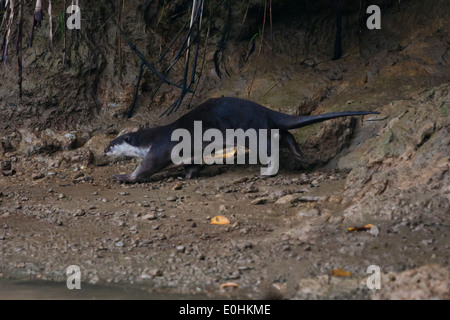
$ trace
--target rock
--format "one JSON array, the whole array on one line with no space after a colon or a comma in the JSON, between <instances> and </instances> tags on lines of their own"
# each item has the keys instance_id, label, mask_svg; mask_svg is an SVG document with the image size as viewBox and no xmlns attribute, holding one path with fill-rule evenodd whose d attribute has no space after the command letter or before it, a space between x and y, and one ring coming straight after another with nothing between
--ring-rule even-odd
<instances>
[{"instance_id":1,"label":"rock","mask_svg":"<svg viewBox=\"0 0 450 320\"><path fill-rule=\"evenodd\" d=\"M416 138L416 145L419 146L423 145L431 136L434 133L436 125L434 122L427 122L429 123L425 123L423 127L418 130Z\"/></svg>"},{"instance_id":2,"label":"rock","mask_svg":"<svg viewBox=\"0 0 450 320\"><path fill-rule=\"evenodd\" d=\"M170 202L175 202L177 199L177 197L173 196L168 196L166 200Z\"/></svg>"},{"instance_id":3,"label":"rock","mask_svg":"<svg viewBox=\"0 0 450 320\"><path fill-rule=\"evenodd\" d=\"M19 129L21 140L17 147L17 151L23 155L28 156L35 154L49 154L59 150L70 150L76 147L77 139L74 133L68 132L57 132L51 129L47 129L42 131L31 131L28 129Z\"/></svg>"},{"instance_id":4,"label":"rock","mask_svg":"<svg viewBox=\"0 0 450 320\"><path fill-rule=\"evenodd\" d=\"M32 175L32 179L34 180L38 180L41 179L45 177L45 174L41 172L37 172L39 173L35 173Z\"/></svg>"},{"instance_id":5,"label":"rock","mask_svg":"<svg viewBox=\"0 0 450 320\"><path fill-rule=\"evenodd\" d=\"M321 215L319 210L315 208L310 208L312 209L303 209L298 212L297 215L301 217L313 217Z\"/></svg>"},{"instance_id":6,"label":"rock","mask_svg":"<svg viewBox=\"0 0 450 320\"><path fill-rule=\"evenodd\" d=\"M242 177L244 178L240 178L233 181L233 184L237 184L245 182L249 180L249 178L247 177Z\"/></svg>"},{"instance_id":7,"label":"rock","mask_svg":"<svg viewBox=\"0 0 450 320\"><path fill-rule=\"evenodd\" d=\"M369 233L372 235L376 237L379 235L379 230L377 226L374 225L370 228Z\"/></svg>"},{"instance_id":8,"label":"rock","mask_svg":"<svg viewBox=\"0 0 450 320\"><path fill-rule=\"evenodd\" d=\"M163 276L163 271L157 268L153 268L155 269L151 269L147 271L147 274L151 276L152 278L159 277Z\"/></svg>"},{"instance_id":9,"label":"rock","mask_svg":"<svg viewBox=\"0 0 450 320\"><path fill-rule=\"evenodd\" d=\"M314 187L318 187L320 184L320 183L317 179L313 179L315 180L312 180L310 184Z\"/></svg>"},{"instance_id":10,"label":"rock","mask_svg":"<svg viewBox=\"0 0 450 320\"><path fill-rule=\"evenodd\" d=\"M83 148L89 150L92 155L92 163L97 166L106 165L110 161L116 161L120 160L120 157L108 157L104 154L104 150L108 145L112 139L104 134L100 134L93 137L87 141Z\"/></svg>"},{"instance_id":11,"label":"rock","mask_svg":"<svg viewBox=\"0 0 450 320\"><path fill-rule=\"evenodd\" d=\"M291 194L284 196L278 199L275 203L278 204L292 204L298 201L298 196L295 196Z\"/></svg>"},{"instance_id":12,"label":"rock","mask_svg":"<svg viewBox=\"0 0 450 320\"><path fill-rule=\"evenodd\" d=\"M299 198L298 196L298 201L303 202L313 202L322 201L327 198L325 197L327 196L300 196Z\"/></svg>"},{"instance_id":13,"label":"rock","mask_svg":"<svg viewBox=\"0 0 450 320\"><path fill-rule=\"evenodd\" d=\"M153 220L157 219L156 215L154 213L150 213L145 215L142 217L142 220Z\"/></svg>"},{"instance_id":14,"label":"rock","mask_svg":"<svg viewBox=\"0 0 450 320\"><path fill-rule=\"evenodd\" d=\"M334 203L341 203L342 201L342 196L338 195L331 195L328 200L329 202Z\"/></svg>"},{"instance_id":15,"label":"rock","mask_svg":"<svg viewBox=\"0 0 450 320\"><path fill-rule=\"evenodd\" d=\"M88 165L92 162L93 156L90 150L86 148L82 147L75 150L65 151L61 153L53 159L48 159L48 166L57 168L61 166L62 163L72 164L76 164L80 166L84 166L84 167Z\"/></svg>"},{"instance_id":16,"label":"rock","mask_svg":"<svg viewBox=\"0 0 450 320\"><path fill-rule=\"evenodd\" d=\"M115 247L123 247L124 245L125 244L121 241L119 241L115 243Z\"/></svg>"},{"instance_id":17,"label":"rock","mask_svg":"<svg viewBox=\"0 0 450 320\"><path fill-rule=\"evenodd\" d=\"M83 209L80 209L76 211L75 216L84 216L86 213L87 212Z\"/></svg>"},{"instance_id":18,"label":"rock","mask_svg":"<svg viewBox=\"0 0 450 320\"><path fill-rule=\"evenodd\" d=\"M94 285L98 283L100 280L98 276L96 275L94 275L89 281L89 283Z\"/></svg>"},{"instance_id":19,"label":"rock","mask_svg":"<svg viewBox=\"0 0 450 320\"><path fill-rule=\"evenodd\" d=\"M248 186L242 191L245 193L256 193L260 190L257 187L252 184Z\"/></svg>"},{"instance_id":20,"label":"rock","mask_svg":"<svg viewBox=\"0 0 450 320\"><path fill-rule=\"evenodd\" d=\"M180 245L176 247L177 252L184 253L185 251L185 247L181 245Z\"/></svg>"},{"instance_id":21,"label":"rock","mask_svg":"<svg viewBox=\"0 0 450 320\"><path fill-rule=\"evenodd\" d=\"M268 200L268 198L264 197L260 198L258 198L252 201L251 202L252 206L253 205L265 204Z\"/></svg>"}]
</instances>

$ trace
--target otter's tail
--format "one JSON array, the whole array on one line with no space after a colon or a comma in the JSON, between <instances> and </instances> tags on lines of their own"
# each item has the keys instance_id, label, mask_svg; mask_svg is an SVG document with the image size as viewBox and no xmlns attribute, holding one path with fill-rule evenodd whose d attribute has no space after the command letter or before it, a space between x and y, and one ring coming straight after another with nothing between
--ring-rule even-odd
<instances>
[{"instance_id":1,"label":"otter's tail","mask_svg":"<svg viewBox=\"0 0 450 320\"><path fill-rule=\"evenodd\" d=\"M309 116L301 116L283 115L286 117L279 118L279 123L276 123L276 127L282 130L287 130L299 128L310 125L316 123L340 117L355 116L371 114L379 114L379 112L371 111L348 111L344 112L330 113L325 114Z\"/></svg>"}]
</instances>

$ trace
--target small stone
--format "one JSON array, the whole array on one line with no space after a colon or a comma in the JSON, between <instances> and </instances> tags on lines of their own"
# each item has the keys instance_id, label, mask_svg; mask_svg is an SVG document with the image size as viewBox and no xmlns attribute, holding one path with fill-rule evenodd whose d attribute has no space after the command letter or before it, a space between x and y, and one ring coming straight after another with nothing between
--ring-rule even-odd
<instances>
[{"instance_id":1,"label":"small stone","mask_svg":"<svg viewBox=\"0 0 450 320\"><path fill-rule=\"evenodd\" d=\"M329 202L334 203L341 203L342 201L342 196L338 195L331 195L328 200Z\"/></svg>"},{"instance_id":2,"label":"small stone","mask_svg":"<svg viewBox=\"0 0 450 320\"><path fill-rule=\"evenodd\" d=\"M159 269L155 268L156 269L152 269L148 271L148 274L154 278L155 277L159 277L163 276L163 271Z\"/></svg>"},{"instance_id":3,"label":"small stone","mask_svg":"<svg viewBox=\"0 0 450 320\"><path fill-rule=\"evenodd\" d=\"M62 199L67 197L63 194L61 192L58 196L59 199Z\"/></svg>"},{"instance_id":4,"label":"small stone","mask_svg":"<svg viewBox=\"0 0 450 320\"><path fill-rule=\"evenodd\" d=\"M298 197L295 196L291 194L289 195L287 195L280 198L274 203L277 204L290 204L295 203Z\"/></svg>"},{"instance_id":5,"label":"small stone","mask_svg":"<svg viewBox=\"0 0 450 320\"><path fill-rule=\"evenodd\" d=\"M75 214L75 216L84 216L86 213L87 212L83 209L80 210L79 208Z\"/></svg>"},{"instance_id":6,"label":"small stone","mask_svg":"<svg viewBox=\"0 0 450 320\"><path fill-rule=\"evenodd\" d=\"M96 275L94 275L89 281L89 283L94 285L98 283L100 280L98 276Z\"/></svg>"},{"instance_id":7,"label":"small stone","mask_svg":"<svg viewBox=\"0 0 450 320\"><path fill-rule=\"evenodd\" d=\"M314 187L318 187L320 183L319 182L317 179L313 179L315 180L312 180L310 184Z\"/></svg>"},{"instance_id":8,"label":"small stone","mask_svg":"<svg viewBox=\"0 0 450 320\"><path fill-rule=\"evenodd\" d=\"M73 176L74 181L75 180L79 178L84 177L85 174L83 172L79 172L77 173Z\"/></svg>"},{"instance_id":9,"label":"small stone","mask_svg":"<svg viewBox=\"0 0 450 320\"><path fill-rule=\"evenodd\" d=\"M172 196L168 196L166 200L170 202L175 202L177 199L177 197Z\"/></svg>"},{"instance_id":10,"label":"small stone","mask_svg":"<svg viewBox=\"0 0 450 320\"><path fill-rule=\"evenodd\" d=\"M184 253L185 251L185 247L181 245L180 245L176 247L176 250L179 252Z\"/></svg>"},{"instance_id":11,"label":"small stone","mask_svg":"<svg viewBox=\"0 0 450 320\"><path fill-rule=\"evenodd\" d=\"M251 202L252 206L253 205L265 204L266 203L268 199L266 198L258 198L252 201Z\"/></svg>"},{"instance_id":12,"label":"small stone","mask_svg":"<svg viewBox=\"0 0 450 320\"><path fill-rule=\"evenodd\" d=\"M37 173L36 173L32 175L32 179L35 180L41 179L45 177L45 174L41 172Z\"/></svg>"},{"instance_id":13,"label":"small stone","mask_svg":"<svg viewBox=\"0 0 450 320\"><path fill-rule=\"evenodd\" d=\"M372 235L376 237L379 235L379 230L377 226L374 225L370 228L369 233Z\"/></svg>"},{"instance_id":14,"label":"small stone","mask_svg":"<svg viewBox=\"0 0 450 320\"><path fill-rule=\"evenodd\" d=\"M125 244L121 241L119 241L115 243L115 246L118 247L123 247L124 245Z\"/></svg>"},{"instance_id":15,"label":"small stone","mask_svg":"<svg viewBox=\"0 0 450 320\"><path fill-rule=\"evenodd\" d=\"M244 193L255 193L259 192L259 189L253 185L248 186L246 189L243 190Z\"/></svg>"},{"instance_id":16,"label":"small stone","mask_svg":"<svg viewBox=\"0 0 450 320\"><path fill-rule=\"evenodd\" d=\"M310 209L303 209L296 214L301 217L313 217L318 216L320 215L320 211L318 209L314 208Z\"/></svg>"},{"instance_id":17,"label":"small stone","mask_svg":"<svg viewBox=\"0 0 450 320\"><path fill-rule=\"evenodd\" d=\"M119 192L119 195L124 196L131 194L130 193L126 191L127 192Z\"/></svg>"},{"instance_id":18,"label":"small stone","mask_svg":"<svg viewBox=\"0 0 450 320\"><path fill-rule=\"evenodd\" d=\"M142 220L153 220L157 219L156 215L154 213L150 213L145 215L142 217Z\"/></svg>"},{"instance_id":19,"label":"small stone","mask_svg":"<svg viewBox=\"0 0 450 320\"><path fill-rule=\"evenodd\" d=\"M139 206L146 207L150 207L150 205L147 201L143 201L143 202L139 204Z\"/></svg>"},{"instance_id":20,"label":"small stone","mask_svg":"<svg viewBox=\"0 0 450 320\"><path fill-rule=\"evenodd\" d=\"M232 182L235 184L243 183L244 182L248 181L249 178L247 177L242 177L244 178L240 178Z\"/></svg>"},{"instance_id":21,"label":"small stone","mask_svg":"<svg viewBox=\"0 0 450 320\"><path fill-rule=\"evenodd\" d=\"M307 196L301 196L297 199L301 202L311 202L322 201L327 197L325 196L311 196L305 195Z\"/></svg>"}]
</instances>

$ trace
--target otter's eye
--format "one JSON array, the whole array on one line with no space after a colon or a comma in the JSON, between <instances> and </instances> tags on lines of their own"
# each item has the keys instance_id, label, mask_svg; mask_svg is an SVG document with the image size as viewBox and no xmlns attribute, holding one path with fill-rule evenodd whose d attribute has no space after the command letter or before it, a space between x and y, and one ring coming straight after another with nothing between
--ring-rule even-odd
<instances>
[{"instance_id":1,"label":"otter's eye","mask_svg":"<svg viewBox=\"0 0 450 320\"><path fill-rule=\"evenodd\" d=\"M131 140L130 136L126 136L125 139L125 140L129 145L131 141Z\"/></svg>"}]
</instances>

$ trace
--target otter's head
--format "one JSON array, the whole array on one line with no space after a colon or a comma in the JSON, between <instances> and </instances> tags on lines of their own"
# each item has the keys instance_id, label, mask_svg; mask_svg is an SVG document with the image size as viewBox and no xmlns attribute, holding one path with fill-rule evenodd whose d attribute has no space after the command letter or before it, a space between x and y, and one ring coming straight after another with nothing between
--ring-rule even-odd
<instances>
[{"instance_id":1,"label":"otter's head","mask_svg":"<svg viewBox=\"0 0 450 320\"><path fill-rule=\"evenodd\" d=\"M112 141L104 151L107 156L125 156L138 157L142 158L145 156L149 149L148 147L139 145L137 137L135 132L130 132L132 133L127 133L120 136Z\"/></svg>"}]
</instances>

